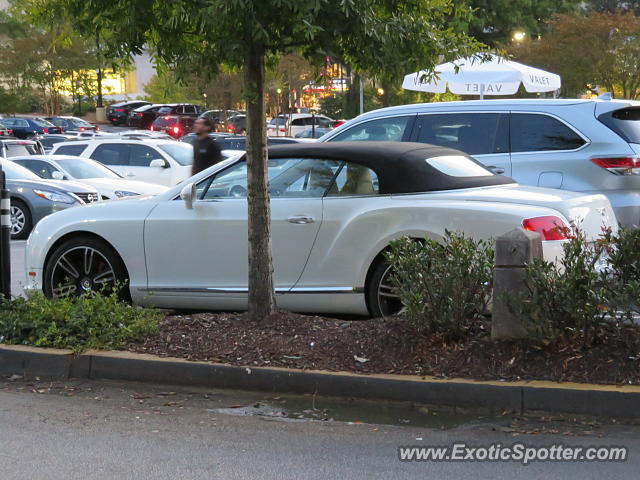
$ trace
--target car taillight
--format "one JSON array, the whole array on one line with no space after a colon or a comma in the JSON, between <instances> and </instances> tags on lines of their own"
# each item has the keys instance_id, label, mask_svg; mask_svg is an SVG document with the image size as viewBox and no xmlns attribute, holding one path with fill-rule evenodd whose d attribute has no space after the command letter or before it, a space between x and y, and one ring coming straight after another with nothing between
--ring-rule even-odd
<instances>
[{"instance_id":1,"label":"car taillight","mask_svg":"<svg viewBox=\"0 0 640 480\"><path fill-rule=\"evenodd\" d=\"M152 131L154 131L154 127L152 124L150 127L151 132Z\"/></svg>"},{"instance_id":2,"label":"car taillight","mask_svg":"<svg viewBox=\"0 0 640 480\"><path fill-rule=\"evenodd\" d=\"M640 175L640 157L607 157L605 158L595 158L591 159L592 162L614 174L619 175Z\"/></svg>"},{"instance_id":3,"label":"car taillight","mask_svg":"<svg viewBox=\"0 0 640 480\"><path fill-rule=\"evenodd\" d=\"M178 135L180 132L180 127L176 126L174 126L172 130L175 135Z\"/></svg>"},{"instance_id":4,"label":"car taillight","mask_svg":"<svg viewBox=\"0 0 640 480\"><path fill-rule=\"evenodd\" d=\"M85 127L80 127L80 131L85 131Z\"/></svg>"},{"instance_id":5,"label":"car taillight","mask_svg":"<svg viewBox=\"0 0 640 480\"><path fill-rule=\"evenodd\" d=\"M117 112L125 112L125 109L123 108L118 108L114 110Z\"/></svg>"},{"instance_id":6,"label":"car taillight","mask_svg":"<svg viewBox=\"0 0 640 480\"><path fill-rule=\"evenodd\" d=\"M95 131L100 131L100 127L96 126L95 129Z\"/></svg>"},{"instance_id":7,"label":"car taillight","mask_svg":"<svg viewBox=\"0 0 640 480\"><path fill-rule=\"evenodd\" d=\"M163 120L169 120L169 116L162 117L165 119Z\"/></svg>"},{"instance_id":8,"label":"car taillight","mask_svg":"<svg viewBox=\"0 0 640 480\"><path fill-rule=\"evenodd\" d=\"M43 128L43 133L46 134L48 133L48 128L44 127Z\"/></svg>"},{"instance_id":9,"label":"car taillight","mask_svg":"<svg viewBox=\"0 0 640 480\"><path fill-rule=\"evenodd\" d=\"M523 220L522 223L523 229L539 233L544 241L559 240L565 240L570 238L570 232L568 227L561 218L554 216L542 216Z\"/></svg>"},{"instance_id":10,"label":"car taillight","mask_svg":"<svg viewBox=\"0 0 640 480\"><path fill-rule=\"evenodd\" d=\"M143 113L138 112L139 113L134 114L138 117L143 117Z\"/></svg>"}]
</instances>

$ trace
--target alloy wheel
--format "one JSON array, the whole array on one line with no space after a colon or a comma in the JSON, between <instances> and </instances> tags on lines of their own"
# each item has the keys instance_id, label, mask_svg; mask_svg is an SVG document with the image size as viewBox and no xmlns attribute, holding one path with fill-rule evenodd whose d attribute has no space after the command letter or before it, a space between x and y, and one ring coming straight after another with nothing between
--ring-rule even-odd
<instances>
[{"instance_id":1,"label":"alloy wheel","mask_svg":"<svg viewBox=\"0 0 640 480\"><path fill-rule=\"evenodd\" d=\"M19 235L24 229L27 221L25 212L18 206L13 205L10 207L10 211L11 227L10 232L12 236Z\"/></svg>"},{"instance_id":2,"label":"alloy wheel","mask_svg":"<svg viewBox=\"0 0 640 480\"><path fill-rule=\"evenodd\" d=\"M85 246L72 248L63 253L58 259L53 267L51 278L51 291L54 297L62 297L74 295L92 295L97 292L112 290L116 283L116 273L108 259L97 249Z\"/></svg>"},{"instance_id":3,"label":"alloy wheel","mask_svg":"<svg viewBox=\"0 0 640 480\"><path fill-rule=\"evenodd\" d=\"M388 265L381 277L377 291L377 299L379 310L383 316L388 316L396 314L401 310L403 306L399 295L395 292L395 288L391 285L392 266Z\"/></svg>"}]
</instances>

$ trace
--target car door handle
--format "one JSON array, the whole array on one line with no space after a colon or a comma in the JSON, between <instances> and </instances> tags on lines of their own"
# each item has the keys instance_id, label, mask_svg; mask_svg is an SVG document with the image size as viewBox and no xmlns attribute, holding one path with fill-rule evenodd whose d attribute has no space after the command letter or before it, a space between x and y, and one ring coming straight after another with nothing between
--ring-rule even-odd
<instances>
[{"instance_id":1,"label":"car door handle","mask_svg":"<svg viewBox=\"0 0 640 480\"><path fill-rule=\"evenodd\" d=\"M496 174L500 175L505 173L505 169L501 167L495 166L488 166L487 168L492 171Z\"/></svg>"},{"instance_id":2,"label":"car door handle","mask_svg":"<svg viewBox=\"0 0 640 480\"><path fill-rule=\"evenodd\" d=\"M128 172L124 175L127 177L134 177L135 175L135 174L131 172Z\"/></svg>"},{"instance_id":3,"label":"car door handle","mask_svg":"<svg viewBox=\"0 0 640 480\"><path fill-rule=\"evenodd\" d=\"M305 224L314 223L314 219L312 217L304 216L292 216L287 219L288 223L301 224Z\"/></svg>"}]
</instances>

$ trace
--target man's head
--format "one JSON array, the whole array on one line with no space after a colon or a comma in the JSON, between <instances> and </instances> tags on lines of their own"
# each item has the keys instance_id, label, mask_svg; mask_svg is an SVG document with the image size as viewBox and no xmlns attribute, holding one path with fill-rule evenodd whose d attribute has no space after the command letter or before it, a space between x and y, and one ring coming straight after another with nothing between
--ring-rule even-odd
<instances>
[{"instance_id":1,"label":"man's head","mask_svg":"<svg viewBox=\"0 0 640 480\"><path fill-rule=\"evenodd\" d=\"M193 127L193 131L196 135L200 136L204 136L209 134L214 130L214 126L211 120L207 117L203 117L197 119L194 123Z\"/></svg>"}]
</instances>

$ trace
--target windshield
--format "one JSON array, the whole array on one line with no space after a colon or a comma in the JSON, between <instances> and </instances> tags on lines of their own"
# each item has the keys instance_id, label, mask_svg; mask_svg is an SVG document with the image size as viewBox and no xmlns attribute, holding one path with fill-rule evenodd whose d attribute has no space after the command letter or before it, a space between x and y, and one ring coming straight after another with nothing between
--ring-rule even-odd
<instances>
[{"instance_id":1,"label":"windshield","mask_svg":"<svg viewBox=\"0 0 640 480\"><path fill-rule=\"evenodd\" d=\"M42 180L38 176L29 170L15 163L8 161L1 161L0 164L4 172L7 179L18 180L24 179L29 180Z\"/></svg>"},{"instance_id":2,"label":"windshield","mask_svg":"<svg viewBox=\"0 0 640 480\"><path fill-rule=\"evenodd\" d=\"M51 127L55 126L55 125L48 121L41 119L33 119L32 121L39 126L44 127Z\"/></svg>"},{"instance_id":3,"label":"windshield","mask_svg":"<svg viewBox=\"0 0 640 480\"><path fill-rule=\"evenodd\" d=\"M86 126L91 124L82 119L74 117L71 117L67 119L73 124L76 125L82 125Z\"/></svg>"},{"instance_id":4,"label":"windshield","mask_svg":"<svg viewBox=\"0 0 640 480\"><path fill-rule=\"evenodd\" d=\"M120 176L111 170L99 163L90 159L76 158L75 159L69 158L55 161L74 178L77 179L102 178L113 178L111 179L121 178Z\"/></svg>"},{"instance_id":5,"label":"windshield","mask_svg":"<svg viewBox=\"0 0 640 480\"><path fill-rule=\"evenodd\" d=\"M279 125L284 125L286 119L282 116L278 116L280 117L275 117L270 121L270 125L273 126Z\"/></svg>"},{"instance_id":6,"label":"windshield","mask_svg":"<svg viewBox=\"0 0 640 480\"><path fill-rule=\"evenodd\" d=\"M182 166L191 165L193 162L193 146L187 143L177 143L172 144L166 144L158 145L160 149L165 152L174 159Z\"/></svg>"},{"instance_id":7,"label":"windshield","mask_svg":"<svg viewBox=\"0 0 640 480\"><path fill-rule=\"evenodd\" d=\"M25 143L17 143L13 144L6 144L6 157L12 157L26 155L35 155L41 153L38 148L35 144Z\"/></svg>"}]
</instances>

